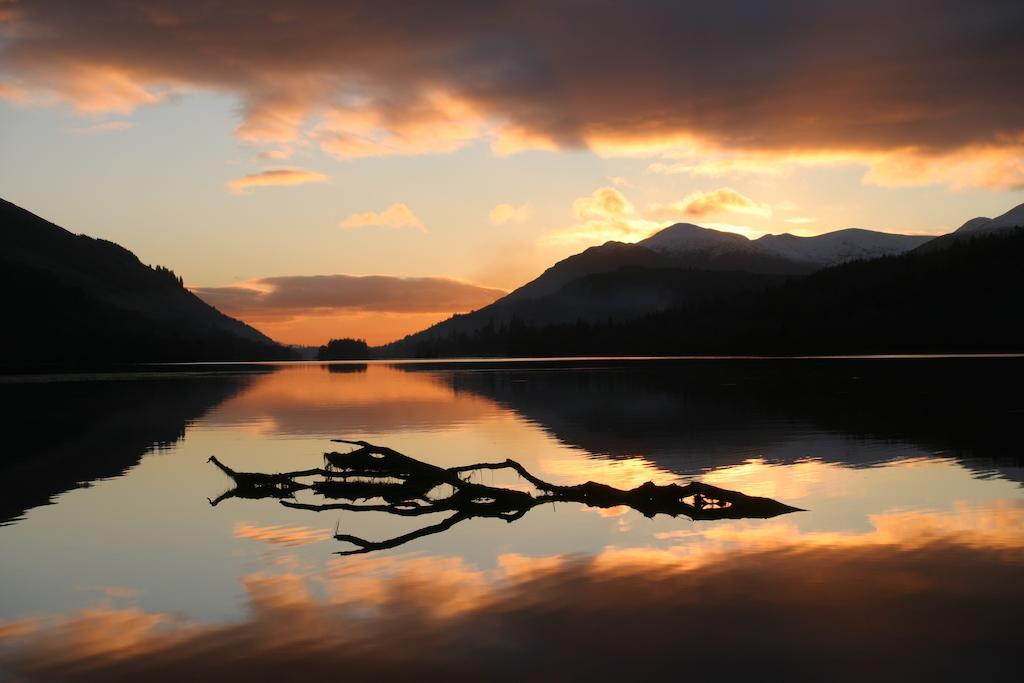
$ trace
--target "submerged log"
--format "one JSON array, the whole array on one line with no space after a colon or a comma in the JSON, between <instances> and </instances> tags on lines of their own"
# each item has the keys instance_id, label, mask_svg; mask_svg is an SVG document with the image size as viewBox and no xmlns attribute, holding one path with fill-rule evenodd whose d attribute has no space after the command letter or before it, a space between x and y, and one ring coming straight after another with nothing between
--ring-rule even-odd
<instances>
[{"instance_id":1,"label":"submerged log","mask_svg":"<svg viewBox=\"0 0 1024 683\"><path fill-rule=\"evenodd\" d=\"M357 546L355 550L341 551L342 556L396 547L420 537L445 531L459 522L476 517L500 518L512 523L532 508L546 503L569 502L600 508L627 506L650 518L658 514L687 517L693 520L768 518L801 510L769 498L757 497L697 482L661 485L649 482L627 490L592 481L574 485L557 485L540 479L515 460L444 468L414 459L395 450L366 442L337 439L331 441L357 446L353 451L324 453L325 467L272 474L233 471L212 455L209 460L235 482L235 488L210 501L213 506L228 498L275 498L289 508L308 510L375 511L410 517L436 513L453 513L443 521L385 541L374 542L347 534L336 534L335 539ZM536 493L475 483L465 478L473 472L512 469L536 489ZM298 491L308 490L325 499L344 502L302 503L291 500ZM358 502L379 499L384 503ZM302 479L318 477L306 483Z\"/></svg>"}]
</instances>

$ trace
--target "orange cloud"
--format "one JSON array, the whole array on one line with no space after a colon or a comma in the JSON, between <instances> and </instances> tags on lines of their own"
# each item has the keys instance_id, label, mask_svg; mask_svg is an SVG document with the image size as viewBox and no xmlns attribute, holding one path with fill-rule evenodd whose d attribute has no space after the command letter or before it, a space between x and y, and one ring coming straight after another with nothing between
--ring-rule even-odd
<instances>
[{"instance_id":1,"label":"orange cloud","mask_svg":"<svg viewBox=\"0 0 1024 683\"><path fill-rule=\"evenodd\" d=\"M1024 18L1019 2L951 3L940 12L919 3L901 7L897 22L890 2L826 3L812 7L798 0L783 0L772 13L745 7L757 20L737 21L735 8L722 5L642 2L642 9L613 5L580 14L563 10L561 0L539 12L512 0L495 0L486 12L451 0L394 12L385 5L292 1L285 12L267 0L241 7L182 0L170 6L97 0L86 11L70 0L18 4L18 10L4 10L4 79L38 102L65 102L81 113L126 112L163 101L169 93L206 90L235 96L242 104L238 138L257 143L310 140L339 157L452 152L480 139L500 155L528 149L590 149L602 154L670 154L651 170L706 175L780 172L775 160L825 154L829 163L869 166L867 181L900 185L938 182L956 187L1021 187L1024 49L1016 39ZM696 146L722 158L704 163L676 159L678 152ZM614 56L608 51L608 35L616 36ZM949 154L958 161L942 169Z\"/></svg>"},{"instance_id":2,"label":"orange cloud","mask_svg":"<svg viewBox=\"0 0 1024 683\"><path fill-rule=\"evenodd\" d=\"M0 82L0 99L5 99L12 102L20 104L27 104L31 99L30 94L24 90L10 83Z\"/></svg>"},{"instance_id":3,"label":"orange cloud","mask_svg":"<svg viewBox=\"0 0 1024 683\"><path fill-rule=\"evenodd\" d=\"M193 288L194 293L223 312L246 321L272 337L290 343L321 344L331 337L351 336L365 338L371 343L390 341L428 326L452 315L480 308L505 295L506 291L442 277L416 277L324 275L320 276L287 276L264 278L231 286Z\"/></svg>"},{"instance_id":4,"label":"orange cloud","mask_svg":"<svg viewBox=\"0 0 1024 683\"><path fill-rule=\"evenodd\" d=\"M442 90L428 89L401 109L392 110L368 104L343 108L332 108L322 114L312 134L323 150L340 158L355 158L371 156L415 155L433 153L451 153L486 135L486 124L466 101Z\"/></svg>"},{"instance_id":5,"label":"orange cloud","mask_svg":"<svg viewBox=\"0 0 1024 683\"><path fill-rule=\"evenodd\" d=\"M290 147L283 147L279 148L267 150L259 154L259 158L263 160L285 160L290 159L293 153L293 149Z\"/></svg>"},{"instance_id":6,"label":"orange cloud","mask_svg":"<svg viewBox=\"0 0 1024 683\"><path fill-rule=\"evenodd\" d=\"M787 170L787 166L776 159L738 158L721 158L719 159L702 159L685 162L656 162L648 165L648 171L659 174L666 175L685 174L696 177L717 177L743 175L783 175Z\"/></svg>"},{"instance_id":7,"label":"orange cloud","mask_svg":"<svg viewBox=\"0 0 1024 683\"><path fill-rule=\"evenodd\" d=\"M573 213L580 220L597 219L606 219L623 218L635 214L635 210L631 202L617 189L610 187L605 187L597 189L588 197L582 197L573 201Z\"/></svg>"},{"instance_id":8,"label":"orange cloud","mask_svg":"<svg viewBox=\"0 0 1024 683\"><path fill-rule=\"evenodd\" d=\"M140 106L156 104L163 99L163 94L156 87L141 82L130 73L113 67L83 65L74 67L61 75L61 82L55 90L59 97L71 102L78 112L90 114L103 114L108 113L129 114Z\"/></svg>"},{"instance_id":9,"label":"orange cloud","mask_svg":"<svg viewBox=\"0 0 1024 683\"><path fill-rule=\"evenodd\" d=\"M320 173L299 169L276 169L248 175L231 181L227 184L233 193L243 193L253 188L273 186L288 186L326 182L328 177Z\"/></svg>"},{"instance_id":10,"label":"orange cloud","mask_svg":"<svg viewBox=\"0 0 1024 683\"><path fill-rule=\"evenodd\" d=\"M864 178L864 183L888 187L906 187L943 184L959 190L975 187L993 190L1024 189L1024 135L1014 140L1006 140L1004 145L973 146L945 153L921 153L917 150L908 150L903 153L881 155L873 162Z\"/></svg>"},{"instance_id":11,"label":"orange cloud","mask_svg":"<svg viewBox=\"0 0 1024 683\"><path fill-rule=\"evenodd\" d=\"M668 204L652 204L648 210L649 217L655 220L673 220L689 218L699 218L713 214L730 212L762 216L769 216L773 212L768 204L761 204L730 188L721 188L710 192L697 191L688 195L681 201Z\"/></svg>"},{"instance_id":12,"label":"orange cloud","mask_svg":"<svg viewBox=\"0 0 1024 683\"><path fill-rule=\"evenodd\" d=\"M641 213L622 192L612 187L603 187L586 197L577 198L573 203L573 212L578 221L574 224L541 237L540 243L544 245L595 244L611 240L632 243L648 237L672 222L724 212L763 216L771 215L771 206L757 202L729 188L722 188L709 192L693 192L680 201L667 204L651 204ZM704 222L705 227L742 234L749 237L759 235L758 231L746 226Z\"/></svg>"},{"instance_id":13,"label":"orange cloud","mask_svg":"<svg viewBox=\"0 0 1024 683\"><path fill-rule=\"evenodd\" d=\"M514 206L507 203L496 205L489 213L489 218L492 224L497 225L502 225L508 223L522 223L530 219L533 213L533 208L529 203L518 206Z\"/></svg>"},{"instance_id":14,"label":"orange cloud","mask_svg":"<svg viewBox=\"0 0 1024 683\"><path fill-rule=\"evenodd\" d=\"M196 288L192 290L200 297L226 312L251 317L278 318L321 311L416 313L435 312L461 312L486 305L505 294L504 290L484 287L454 279L439 277L412 277L336 275L315 276L284 276L264 278L233 286Z\"/></svg>"},{"instance_id":15,"label":"orange cloud","mask_svg":"<svg viewBox=\"0 0 1024 683\"><path fill-rule=\"evenodd\" d=\"M598 243L610 240L629 242L634 242L648 236L657 230L659 225L639 216L634 206L623 193L612 187L603 187L594 191L591 195L574 200L572 210L578 222L568 227L543 236L540 241L546 245L555 245L585 243Z\"/></svg>"},{"instance_id":16,"label":"orange cloud","mask_svg":"<svg viewBox=\"0 0 1024 683\"><path fill-rule=\"evenodd\" d=\"M107 121L85 126L68 128L69 132L86 135L130 129L136 127L137 123L130 121L118 120L120 121Z\"/></svg>"},{"instance_id":17,"label":"orange cloud","mask_svg":"<svg viewBox=\"0 0 1024 683\"><path fill-rule=\"evenodd\" d=\"M427 232L425 225L413 212L409 207L402 203L396 203L381 212L368 212L353 214L342 220L339 224L339 228L346 229L373 227L384 227L397 229L406 228L411 228Z\"/></svg>"}]
</instances>

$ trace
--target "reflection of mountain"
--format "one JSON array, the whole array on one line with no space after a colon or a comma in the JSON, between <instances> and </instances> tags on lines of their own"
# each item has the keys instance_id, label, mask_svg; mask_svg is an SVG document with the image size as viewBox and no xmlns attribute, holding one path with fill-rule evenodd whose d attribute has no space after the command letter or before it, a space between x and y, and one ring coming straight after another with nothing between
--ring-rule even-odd
<instances>
[{"instance_id":1,"label":"reflection of mountain","mask_svg":"<svg viewBox=\"0 0 1024 683\"><path fill-rule=\"evenodd\" d=\"M682 475L734 464L756 456L779 463L811 457L852 466L866 466L910 455L958 458L975 471L998 471L1021 482L1020 444L1024 441L1024 401L1018 392L1024 375L1024 359L866 360L592 362L574 370L544 371L544 363L528 366L478 366L441 374L457 390L480 394L511 408L541 426L564 443L607 457L642 456ZM406 371L424 370L430 366L404 365Z\"/></svg>"},{"instance_id":2,"label":"reflection of mountain","mask_svg":"<svg viewBox=\"0 0 1024 683\"><path fill-rule=\"evenodd\" d=\"M141 378L130 375L90 381L55 381L0 384L0 396L4 409L4 457L0 465L0 478L7 482L0 504L0 524L16 519L31 508L51 502L54 496L97 480L122 475L152 449L166 447L182 438L189 424L248 385L252 375L228 374L169 374L163 377Z\"/></svg>"}]
</instances>

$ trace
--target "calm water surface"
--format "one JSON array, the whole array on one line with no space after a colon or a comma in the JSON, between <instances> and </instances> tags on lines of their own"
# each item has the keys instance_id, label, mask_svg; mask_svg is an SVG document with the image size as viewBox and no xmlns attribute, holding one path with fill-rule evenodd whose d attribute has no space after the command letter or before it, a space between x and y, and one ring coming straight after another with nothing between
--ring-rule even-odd
<instances>
[{"instance_id":1,"label":"calm water surface","mask_svg":"<svg viewBox=\"0 0 1024 683\"><path fill-rule=\"evenodd\" d=\"M110 376L9 378L0 384L5 436L0 517L0 680L360 679L579 679L652 675L724 680L751 676L813 680L976 678L1019 681L1024 604L1024 390L1024 359L944 359L760 360L287 365L155 368L143 373ZM516 522L475 518L391 549L349 557L334 554L353 547L333 538L339 532L381 541L436 523L445 517L403 518L385 513L293 510L272 499L210 502L232 485L207 459L211 454L238 471L274 472L319 467L333 437L365 439L445 467L514 458L542 479L558 483L597 481L626 488L642 484L699 481L806 509L770 519L702 521L567 504L538 506ZM480 483L530 490L514 473L475 474Z\"/></svg>"}]
</instances>

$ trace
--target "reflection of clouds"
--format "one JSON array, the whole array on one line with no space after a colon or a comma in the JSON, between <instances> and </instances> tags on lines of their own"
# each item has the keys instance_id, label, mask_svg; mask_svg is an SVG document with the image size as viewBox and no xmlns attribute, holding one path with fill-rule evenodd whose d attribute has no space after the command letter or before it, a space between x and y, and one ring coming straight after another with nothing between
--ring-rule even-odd
<instances>
[{"instance_id":1,"label":"reflection of clouds","mask_svg":"<svg viewBox=\"0 0 1024 683\"><path fill-rule=\"evenodd\" d=\"M244 522L237 522L234 527L233 534L236 538L252 540L289 547L293 547L321 542L330 539L333 535L329 529L319 529L303 526L289 527L278 525L260 526Z\"/></svg>"},{"instance_id":2,"label":"reflection of clouds","mask_svg":"<svg viewBox=\"0 0 1024 683\"><path fill-rule=\"evenodd\" d=\"M74 590L85 592L90 592L97 593L107 598L116 599L132 600L139 596L141 591L137 588L126 586L79 586Z\"/></svg>"},{"instance_id":3,"label":"reflection of clouds","mask_svg":"<svg viewBox=\"0 0 1024 683\"><path fill-rule=\"evenodd\" d=\"M891 546L905 550L945 541L973 547L993 549L1019 549L1024 547L1024 501L1010 501L1002 500L980 509L961 502L950 512L920 511L903 511L869 515L872 530L863 533L830 531L826 532L803 532L792 522L777 520L762 522L743 520L720 523L700 531L689 529L656 533L655 537L660 540L694 539L687 543L662 550L653 550L645 556L648 561L658 559L673 564L683 558L704 561L714 553L729 552L736 549L752 549L767 550L792 546L836 548L846 547ZM625 556L634 553L633 549L621 551Z\"/></svg>"},{"instance_id":4,"label":"reflection of clouds","mask_svg":"<svg viewBox=\"0 0 1024 683\"><path fill-rule=\"evenodd\" d=\"M445 557L386 556L355 558L354 562L346 559L332 562L324 578L330 601L337 604L360 605L365 608L372 608L378 614L407 611L421 616L444 617L473 610L487 598L489 593L489 578L487 573L474 568L458 557Z\"/></svg>"},{"instance_id":5,"label":"reflection of clouds","mask_svg":"<svg viewBox=\"0 0 1024 683\"><path fill-rule=\"evenodd\" d=\"M849 485L849 479L838 465L811 459L799 461L783 467L769 463L762 459L751 459L742 464L709 471L699 478L706 483L725 488L740 490L748 495L775 498L781 500L797 500L812 494L822 496L836 496L844 494L842 487Z\"/></svg>"},{"instance_id":6,"label":"reflection of clouds","mask_svg":"<svg viewBox=\"0 0 1024 683\"><path fill-rule=\"evenodd\" d=\"M29 619L0 625L0 671L30 680L176 680L197 675L217 679L303 676L393 679L458 675L517 680L536 667L551 678L605 675L627 668L639 675L686 664L729 665L732 675L771 671L818 679L871 674L884 657L887 675L917 679L960 675L973 669L999 677L1015 660L1020 608L1024 603L1024 502L1004 500L986 508L958 506L952 513L896 512L873 517L874 530L864 534L803 533L785 523L713 525L686 547L609 549L594 558L501 556L494 569L482 570L459 558L406 555L337 559L322 573L249 574L242 581L250 603L250 617L239 623L205 626L135 609L93 608L53 620Z\"/></svg>"},{"instance_id":7,"label":"reflection of clouds","mask_svg":"<svg viewBox=\"0 0 1024 683\"><path fill-rule=\"evenodd\" d=\"M221 405L206 418L205 424L251 430L261 433L314 434L338 435L342 429L357 430L361 433L391 431L419 425L446 427L476 421L503 412L488 399L458 391L428 372L403 372L384 365L370 364L365 372L333 373L315 365L290 368L257 378L247 390Z\"/></svg>"},{"instance_id":8,"label":"reflection of clouds","mask_svg":"<svg viewBox=\"0 0 1024 683\"><path fill-rule=\"evenodd\" d=\"M579 483L591 480L619 488L630 489L650 481L660 484L667 484L677 481L678 477L657 467L642 457L614 460L596 460L580 457L576 458L549 458L538 464L545 474L552 475L562 481L573 483Z\"/></svg>"}]
</instances>

